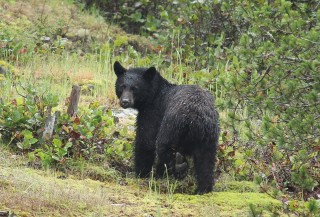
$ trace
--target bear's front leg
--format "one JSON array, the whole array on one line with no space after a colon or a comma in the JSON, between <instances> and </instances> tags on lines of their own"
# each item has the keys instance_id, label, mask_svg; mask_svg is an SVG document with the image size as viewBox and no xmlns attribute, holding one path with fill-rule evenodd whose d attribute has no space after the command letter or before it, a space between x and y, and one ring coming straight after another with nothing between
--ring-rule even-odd
<instances>
[{"instance_id":1,"label":"bear's front leg","mask_svg":"<svg viewBox=\"0 0 320 217\"><path fill-rule=\"evenodd\" d=\"M155 157L155 150L151 147L142 143L138 140L137 140L135 145L134 148L134 156L135 168L135 172L137 177L145 178L149 176L151 172Z\"/></svg>"}]
</instances>

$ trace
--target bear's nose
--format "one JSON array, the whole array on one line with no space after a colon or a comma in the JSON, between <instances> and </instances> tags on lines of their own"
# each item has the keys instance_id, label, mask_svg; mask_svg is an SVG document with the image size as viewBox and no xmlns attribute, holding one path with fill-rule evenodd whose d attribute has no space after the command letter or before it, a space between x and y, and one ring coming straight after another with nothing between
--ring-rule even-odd
<instances>
[{"instance_id":1,"label":"bear's nose","mask_svg":"<svg viewBox=\"0 0 320 217\"><path fill-rule=\"evenodd\" d=\"M122 99L120 102L121 106L124 108L128 108L130 104L129 99Z\"/></svg>"}]
</instances>

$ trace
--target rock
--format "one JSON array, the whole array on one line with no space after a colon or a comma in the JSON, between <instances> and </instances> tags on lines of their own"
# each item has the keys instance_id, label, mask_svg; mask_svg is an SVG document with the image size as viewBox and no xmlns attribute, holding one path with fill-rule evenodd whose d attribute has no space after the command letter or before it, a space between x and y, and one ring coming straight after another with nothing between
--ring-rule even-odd
<instances>
[{"instance_id":1,"label":"rock","mask_svg":"<svg viewBox=\"0 0 320 217\"><path fill-rule=\"evenodd\" d=\"M9 217L9 211L0 211L0 217Z\"/></svg>"},{"instance_id":2,"label":"rock","mask_svg":"<svg viewBox=\"0 0 320 217\"><path fill-rule=\"evenodd\" d=\"M42 42L46 43L50 43L51 39L51 38L46 36L42 36L41 39Z\"/></svg>"},{"instance_id":3,"label":"rock","mask_svg":"<svg viewBox=\"0 0 320 217\"><path fill-rule=\"evenodd\" d=\"M81 39L85 39L89 37L90 37L90 31L91 30L82 28L77 31L77 36Z\"/></svg>"},{"instance_id":4,"label":"rock","mask_svg":"<svg viewBox=\"0 0 320 217\"><path fill-rule=\"evenodd\" d=\"M125 206L127 204L111 204L111 206Z\"/></svg>"},{"instance_id":5,"label":"rock","mask_svg":"<svg viewBox=\"0 0 320 217\"><path fill-rule=\"evenodd\" d=\"M5 75L7 74L7 72L1 65L0 67L0 74Z\"/></svg>"},{"instance_id":6,"label":"rock","mask_svg":"<svg viewBox=\"0 0 320 217\"><path fill-rule=\"evenodd\" d=\"M138 112L134 109L128 108L129 109L125 109L119 108L121 109L112 109L112 111L113 115L121 119L131 119L136 117L137 113Z\"/></svg>"},{"instance_id":7,"label":"rock","mask_svg":"<svg viewBox=\"0 0 320 217\"><path fill-rule=\"evenodd\" d=\"M81 28L79 29L71 29L66 35L67 38L72 41L79 41L77 40L86 41L90 41L91 39L91 33L89 29Z\"/></svg>"},{"instance_id":8,"label":"rock","mask_svg":"<svg viewBox=\"0 0 320 217\"><path fill-rule=\"evenodd\" d=\"M121 109L112 109L112 114L114 117L116 121L116 123L121 124L119 125L127 126L129 131L134 131L135 129L135 120L137 115L137 111L133 109L129 108L128 109L124 109L120 108Z\"/></svg>"},{"instance_id":9,"label":"rock","mask_svg":"<svg viewBox=\"0 0 320 217\"><path fill-rule=\"evenodd\" d=\"M10 158L14 160L15 160L19 157L16 155L11 155L11 157Z\"/></svg>"}]
</instances>

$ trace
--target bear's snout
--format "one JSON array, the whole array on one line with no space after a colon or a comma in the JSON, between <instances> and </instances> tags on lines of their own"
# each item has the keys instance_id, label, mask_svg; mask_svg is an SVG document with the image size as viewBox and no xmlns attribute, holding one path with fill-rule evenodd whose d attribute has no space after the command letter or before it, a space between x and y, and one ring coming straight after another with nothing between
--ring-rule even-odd
<instances>
[{"instance_id":1,"label":"bear's snout","mask_svg":"<svg viewBox=\"0 0 320 217\"><path fill-rule=\"evenodd\" d=\"M129 104L131 104L129 99L128 98L124 98L120 100L120 103L121 107L125 108L129 108L131 105Z\"/></svg>"},{"instance_id":2,"label":"bear's snout","mask_svg":"<svg viewBox=\"0 0 320 217\"><path fill-rule=\"evenodd\" d=\"M121 107L126 108L133 107L134 105L134 100L132 91L129 91L125 89L122 93L120 99L120 103Z\"/></svg>"}]
</instances>

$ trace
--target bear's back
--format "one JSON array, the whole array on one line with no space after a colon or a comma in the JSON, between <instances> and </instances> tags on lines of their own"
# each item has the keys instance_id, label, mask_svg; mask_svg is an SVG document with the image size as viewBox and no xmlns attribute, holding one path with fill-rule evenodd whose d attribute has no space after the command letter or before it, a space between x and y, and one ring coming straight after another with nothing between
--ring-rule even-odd
<instances>
[{"instance_id":1,"label":"bear's back","mask_svg":"<svg viewBox=\"0 0 320 217\"><path fill-rule=\"evenodd\" d=\"M207 133L207 130L201 130L206 127L209 130L218 127L218 114L214 107L214 98L209 91L204 90L198 86L192 85L177 85L173 87L168 92L164 102L163 103L165 106L164 111L164 115L163 119L167 123L173 124L176 128L194 129L193 132L200 130L202 132L196 132L197 135L202 136Z\"/></svg>"},{"instance_id":2,"label":"bear's back","mask_svg":"<svg viewBox=\"0 0 320 217\"><path fill-rule=\"evenodd\" d=\"M185 114L189 116L192 115L199 115L213 112L215 111L214 106L214 98L209 91L207 91L198 86L194 85L177 85L173 87L167 94L166 100L169 101L165 104L167 105L166 111L176 113Z\"/></svg>"}]
</instances>

